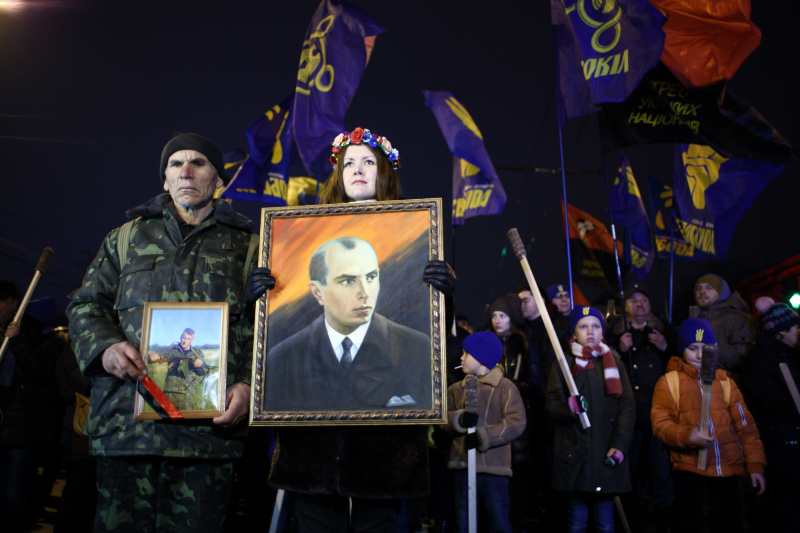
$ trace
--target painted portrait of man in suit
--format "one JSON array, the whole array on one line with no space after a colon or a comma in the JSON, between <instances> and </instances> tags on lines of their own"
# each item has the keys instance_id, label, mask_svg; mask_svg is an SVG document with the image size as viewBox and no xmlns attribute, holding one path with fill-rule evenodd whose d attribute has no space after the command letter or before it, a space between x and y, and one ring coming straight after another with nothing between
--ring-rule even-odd
<instances>
[{"instance_id":1,"label":"painted portrait of man in suit","mask_svg":"<svg viewBox=\"0 0 800 533\"><path fill-rule=\"evenodd\" d=\"M267 357L267 387L264 407L268 410L281 411L432 409L431 376L431 341L428 335L390 320L375 311L381 288L381 271L376 251L368 241L355 237L339 237L321 244L310 258L308 290L323 311L313 322L271 348Z\"/></svg>"}]
</instances>

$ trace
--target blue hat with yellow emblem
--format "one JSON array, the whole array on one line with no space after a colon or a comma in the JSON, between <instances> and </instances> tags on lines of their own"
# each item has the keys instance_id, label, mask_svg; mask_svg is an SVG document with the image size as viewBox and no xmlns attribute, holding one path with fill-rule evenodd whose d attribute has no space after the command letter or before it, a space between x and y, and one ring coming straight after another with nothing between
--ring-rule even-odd
<instances>
[{"instance_id":1,"label":"blue hat with yellow emblem","mask_svg":"<svg viewBox=\"0 0 800 533\"><path fill-rule=\"evenodd\" d=\"M590 316L598 318L602 326L603 334L605 337L605 321L601 312L593 307L580 305L575 307L570 315L569 323L570 327L570 335L573 335L578 322L583 318Z\"/></svg>"},{"instance_id":2,"label":"blue hat with yellow emblem","mask_svg":"<svg viewBox=\"0 0 800 533\"><path fill-rule=\"evenodd\" d=\"M694 343L703 343L711 345L716 344L716 341L713 328L708 320L701 318L688 318L681 323L678 329L677 336L677 346L680 354L683 354L684 350L690 345Z\"/></svg>"},{"instance_id":3,"label":"blue hat with yellow emblem","mask_svg":"<svg viewBox=\"0 0 800 533\"><path fill-rule=\"evenodd\" d=\"M557 294L561 292L565 292L569 293L570 291L567 284L555 284L550 286L546 289L546 293L548 301L551 301L555 296Z\"/></svg>"}]
</instances>

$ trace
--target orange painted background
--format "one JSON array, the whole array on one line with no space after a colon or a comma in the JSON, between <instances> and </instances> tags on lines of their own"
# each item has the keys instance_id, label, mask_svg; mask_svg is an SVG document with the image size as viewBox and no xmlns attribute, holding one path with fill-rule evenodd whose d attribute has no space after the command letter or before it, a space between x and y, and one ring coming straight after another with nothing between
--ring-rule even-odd
<instances>
[{"instance_id":1,"label":"orange painted background","mask_svg":"<svg viewBox=\"0 0 800 533\"><path fill-rule=\"evenodd\" d=\"M271 258L271 270L277 281L269 296L269 315L282 306L308 294L308 266L311 256L317 248L329 240L340 237L357 237L368 241L374 248L380 265L385 259L402 250L429 230L429 212L423 211L361 214L353 214L319 217L313 216L294 218L273 218L273 226Z\"/></svg>"}]
</instances>

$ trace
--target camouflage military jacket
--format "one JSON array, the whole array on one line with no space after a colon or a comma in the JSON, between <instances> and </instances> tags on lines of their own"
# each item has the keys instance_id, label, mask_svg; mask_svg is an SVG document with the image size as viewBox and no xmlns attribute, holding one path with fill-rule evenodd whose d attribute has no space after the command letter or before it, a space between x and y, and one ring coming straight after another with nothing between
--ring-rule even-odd
<instances>
[{"instance_id":1,"label":"camouflage military jacket","mask_svg":"<svg viewBox=\"0 0 800 533\"><path fill-rule=\"evenodd\" d=\"M139 350L144 302L226 302L230 304L228 341L227 386L240 382L250 384L253 323L245 292L245 263L253 223L221 200L215 200L215 212L183 239L175 209L169 194L163 194L127 212L129 218L142 217L133 225L130 235L127 261L120 272L117 242L119 228L110 232L88 270L80 288L72 293L67 310L73 347L83 373L92 379L91 409L85 432L90 438L92 454L111 456L147 455L195 458L229 458L239 456L244 446L240 440L246 428L226 430L209 422L133 421L134 386L106 373L101 362L102 353L109 345L126 340ZM255 263L254 258L247 269L247 276Z\"/></svg>"}]
</instances>

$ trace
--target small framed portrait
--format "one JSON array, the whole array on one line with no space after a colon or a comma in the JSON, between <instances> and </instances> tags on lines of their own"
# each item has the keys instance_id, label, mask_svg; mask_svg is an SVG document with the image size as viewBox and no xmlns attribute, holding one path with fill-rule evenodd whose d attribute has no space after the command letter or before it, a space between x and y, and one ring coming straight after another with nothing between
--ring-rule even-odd
<instances>
[{"instance_id":1,"label":"small framed portrait","mask_svg":"<svg viewBox=\"0 0 800 533\"><path fill-rule=\"evenodd\" d=\"M229 302L177 303L158 302L145 304L140 350L146 362L148 375L166 397L185 418L213 418L221 415L225 410L227 346ZM135 396L134 417L138 419L159 419L161 406L149 399L145 399L138 391Z\"/></svg>"},{"instance_id":2,"label":"small framed portrait","mask_svg":"<svg viewBox=\"0 0 800 533\"><path fill-rule=\"evenodd\" d=\"M251 425L418 424L445 422L446 375L443 371L444 297L421 279L427 260L442 258L441 223L441 198L403 201L338 204L316 206L263 208L259 265L269 267L277 284L257 302L251 404Z\"/></svg>"}]
</instances>

